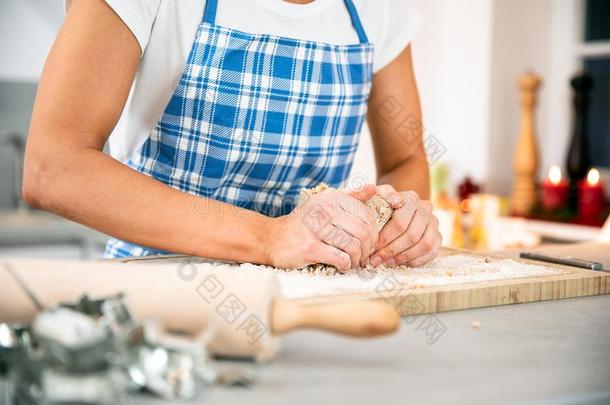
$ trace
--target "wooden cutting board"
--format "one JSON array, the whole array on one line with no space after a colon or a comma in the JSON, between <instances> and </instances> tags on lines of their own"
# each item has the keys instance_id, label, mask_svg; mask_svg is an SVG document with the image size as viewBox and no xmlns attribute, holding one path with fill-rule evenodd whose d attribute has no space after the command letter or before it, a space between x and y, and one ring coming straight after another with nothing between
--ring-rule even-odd
<instances>
[{"instance_id":1,"label":"wooden cutting board","mask_svg":"<svg viewBox=\"0 0 610 405\"><path fill-rule=\"evenodd\" d=\"M402 316L408 316L457 310L569 298L606 294L610 294L610 273L582 269L544 263L544 266L554 268L559 273L552 275L458 284L419 288L405 285L381 285L369 291L346 293L338 293L310 298L293 299L301 305L311 305L357 301L379 300L391 303L395 306ZM171 256L162 258L150 258L122 260L122 262L159 263L183 259L187 256ZM519 259L519 261L541 266L540 262ZM445 251L445 255L456 254L452 251ZM492 257L491 260L499 260L503 257Z\"/></svg>"},{"instance_id":2,"label":"wooden cutting board","mask_svg":"<svg viewBox=\"0 0 610 405\"><path fill-rule=\"evenodd\" d=\"M333 302L343 302L357 300L381 300L392 303L399 311L402 316L406 316L503 305L562 299L606 294L610 294L610 273L593 271L556 265L547 266L562 271L557 275L481 282L434 287L414 288L395 288L386 290L380 289L374 291L301 299L296 301L304 305L312 305Z\"/></svg>"}]
</instances>

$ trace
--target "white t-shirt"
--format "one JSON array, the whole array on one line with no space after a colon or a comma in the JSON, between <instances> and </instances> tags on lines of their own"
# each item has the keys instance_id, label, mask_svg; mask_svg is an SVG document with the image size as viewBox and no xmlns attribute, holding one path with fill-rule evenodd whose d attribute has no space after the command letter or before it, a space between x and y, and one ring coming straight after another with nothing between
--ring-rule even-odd
<instances>
[{"instance_id":1,"label":"white t-shirt","mask_svg":"<svg viewBox=\"0 0 610 405\"><path fill-rule=\"evenodd\" d=\"M120 119L109 140L110 154L118 160L125 161L142 145L160 118L175 89L182 74L198 26L202 19L205 0L105 0L130 29L140 45L142 52L141 64L133 84L130 95ZM262 33L335 44L351 44L359 42L343 0L317 0L304 4L289 3L283 0L218 0L215 24L251 33ZM368 38L374 45L374 72L378 71L394 59L411 41L420 24L420 16L407 0L353 0ZM65 0L68 8L72 0Z\"/></svg>"}]
</instances>

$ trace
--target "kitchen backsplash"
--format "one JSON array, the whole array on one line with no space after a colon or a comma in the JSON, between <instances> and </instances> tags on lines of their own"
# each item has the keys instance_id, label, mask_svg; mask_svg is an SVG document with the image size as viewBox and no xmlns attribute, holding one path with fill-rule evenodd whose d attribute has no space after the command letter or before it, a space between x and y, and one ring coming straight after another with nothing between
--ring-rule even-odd
<instances>
[{"instance_id":1,"label":"kitchen backsplash","mask_svg":"<svg viewBox=\"0 0 610 405\"><path fill-rule=\"evenodd\" d=\"M31 114L36 92L37 83L29 82L20 82L0 81L0 133L5 133L10 132L15 133L22 137L24 145L28 130ZM5 209L12 208L14 192L13 188L14 170L14 153L10 144L0 142L0 209Z\"/></svg>"}]
</instances>

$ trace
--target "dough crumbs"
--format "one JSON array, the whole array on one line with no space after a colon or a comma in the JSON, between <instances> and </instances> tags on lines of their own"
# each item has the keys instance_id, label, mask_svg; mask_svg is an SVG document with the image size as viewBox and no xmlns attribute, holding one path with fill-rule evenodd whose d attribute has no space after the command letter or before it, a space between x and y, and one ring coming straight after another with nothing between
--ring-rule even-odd
<instances>
[{"instance_id":1,"label":"dough crumbs","mask_svg":"<svg viewBox=\"0 0 610 405\"><path fill-rule=\"evenodd\" d=\"M321 183L315 187L308 189L302 189L299 196L299 200L298 204L301 205L305 203L307 201L313 196L320 193L325 190L329 188L329 186L325 183Z\"/></svg>"},{"instance_id":2,"label":"dough crumbs","mask_svg":"<svg viewBox=\"0 0 610 405\"><path fill-rule=\"evenodd\" d=\"M478 330L481 328L481 325L479 321L474 321L471 323L471 327Z\"/></svg>"}]
</instances>

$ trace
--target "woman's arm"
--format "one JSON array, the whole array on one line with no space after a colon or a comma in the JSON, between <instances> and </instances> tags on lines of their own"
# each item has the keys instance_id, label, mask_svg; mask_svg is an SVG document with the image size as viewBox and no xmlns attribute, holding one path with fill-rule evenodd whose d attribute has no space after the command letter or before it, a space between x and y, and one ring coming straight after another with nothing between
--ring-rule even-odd
<instances>
[{"instance_id":1,"label":"woman's arm","mask_svg":"<svg viewBox=\"0 0 610 405\"><path fill-rule=\"evenodd\" d=\"M421 265L437 256L441 245L441 236L438 230L438 220L432 214L432 203L422 200L429 198L429 174L428 163L423 144L423 127L421 123L421 111L418 92L414 76L410 45L399 56L375 75L373 83L367 118L372 136L378 172L378 191L395 209L392 218L380 233L376 252L371 258L371 264L376 265L383 263L389 265L398 264Z\"/></svg>"},{"instance_id":2,"label":"woman's arm","mask_svg":"<svg viewBox=\"0 0 610 405\"><path fill-rule=\"evenodd\" d=\"M411 48L409 45L396 59L375 74L369 104L367 119L372 137L378 174L377 184L389 184L398 190L414 190L421 198L428 199L430 191L428 163L423 146L423 131L420 102L412 64Z\"/></svg>"},{"instance_id":3,"label":"woman's arm","mask_svg":"<svg viewBox=\"0 0 610 405\"><path fill-rule=\"evenodd\" d=\"M103 146L121 114L139 65L140 49L137 41L128 28L103 0L76 0L72 5L56 41L48 57L40 83L33 113L26 153L23 191L25 200L32 206L48 210L121 239L152 248L193 255L244 262L266 263L281 266L302 265L319 260L345 268L362 256L353 249L347 254L319 241L320 237L309 230L299 218L272 219L257 213L213 200L193 196L176 190L138 172L102 153ZM361 255L370 255L371 231L359 238L368 245ZM273 239L281 239L283 252L276 252L281 247ZM349 216L345 221L357 221L356 216Z\"/></svg>"},{"instance_id":4,"label":"woman's arm","mask_svg":"<svg viewBox=\"0 0 610 405\"><path fill-rule=\"evenodd\" d=\"M101 150L121 114L140 60L140 49L136 38L103 0L74 1L46 62L33 112L26 154L24 173L24 197L30 205L46 209L114 236L146 246L197 255L206 252L217 256L224 251L228 259L264 262L264 232L268 221L264 216L244 211L241 221L231 220L236 209L225 204L209 202L209 215L198 215L197 204L193 197L164 185L103 154ZM235 239L236 233L244 236ZM217 236L209 237L213 231Z\"/></svg>"}]
</instances>

